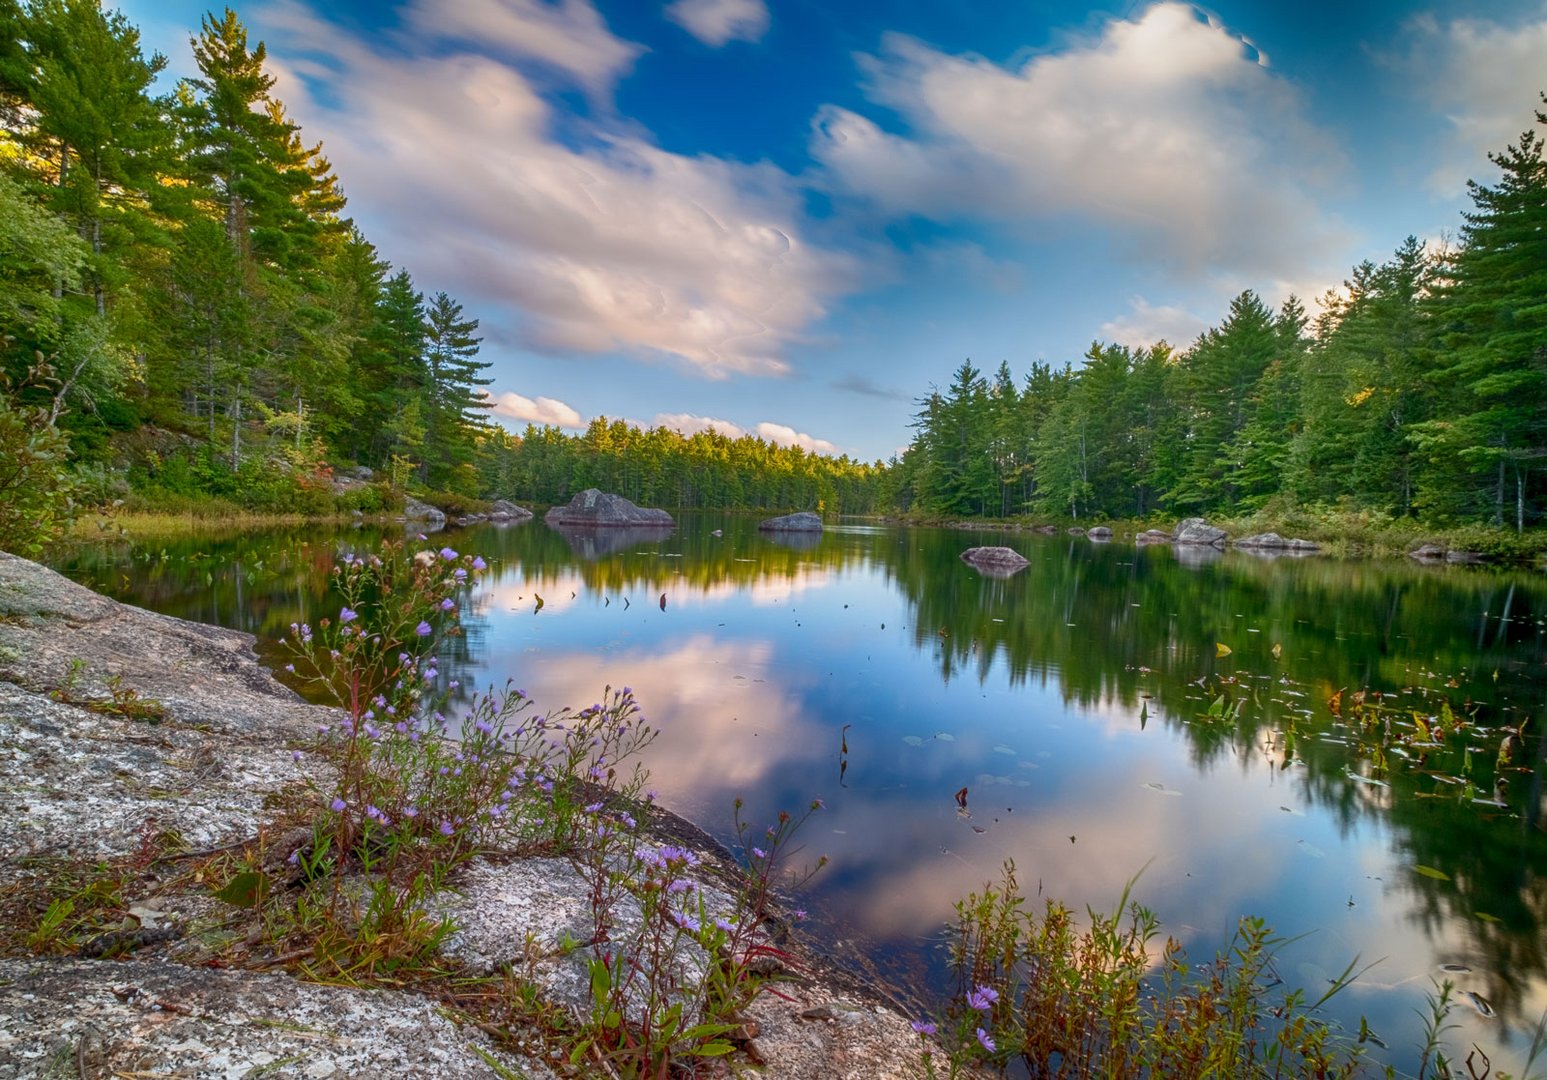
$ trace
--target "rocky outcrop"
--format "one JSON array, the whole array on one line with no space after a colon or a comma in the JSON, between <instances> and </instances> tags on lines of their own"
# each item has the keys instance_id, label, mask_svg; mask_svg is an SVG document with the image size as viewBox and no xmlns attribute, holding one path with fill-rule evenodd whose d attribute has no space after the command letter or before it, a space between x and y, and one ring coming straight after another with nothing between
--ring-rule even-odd
<instances>
[{"instance_id":1,"label":"rocky outcrop","mask_svg":"<svg viewBox=\"0 0 1547 1080\"><path fill-rule=\"evenodd\" d=\"M334 781L327 767L305 749L317 727L338 721L338 711L306 704L259 665L250 636L146 612L100 596L36 564L0 553L0 776L6 777L0 865L10 912L30 910L14 898L33 881L46 901L61 867L133 864L117 899L127 960L0 956L0 1078L55 1076L257 1076L472 1078L571 1076L534 1029L516 1028L513 1040L492 1040L475 1024L456 1024L435 991L360 989L306 982L275 968L254 910L225 904L189 872L191 855L210 855L264 835L265 865L280 866L311 831L273 829L277 814L316 805ZM433 905L457 920L457 933L442 948L444 961L476 973L530 964L544 1007L589 1016L584 948L523 951L524 944L583 940L594 931L588 880L566 859L518 859L468 862ZM764 994L746 1011L738 1067L761 1058L767 1076L800 1079L922 1076L921 1044L902 1011L794 943L779 943L799 979L774 976L779 995ZM700 832L659 810L651 811L654 834L700 851L699 888L709 904L726 903L740 870Z\"/></svg>"},{"instance_id":2,"label":"rocky outcrop","mask_svg":"<svg viewBox=\"0 0 1547 1080\"><path fill-rule=\"evenodd\" d=\"M1067 535L1076 536L1081 536L1086 535L1086 530L1082 527L1076 526L1072 526L1065 529Z\"/></svg>"},{"instance_id":3,"label":"rocky outcrop","mask_svg":"<svg viewBox=\"0 0 1547 1080\"><path fill-rule=\"evenodd\" d=\"M498 499L493 501L488 515L490 519L499 522L523 522L531 519L535 516L533 512L506 500Z\"/></svg>"},{"instance_id":4,"label":"rocky outcrop","mask_svg":"<svg viewBox=\"0 0 1547 1080\"><path fill-rule=\"evenodd\" d=\"M961 554L962 560L982 572L998 576L1008 576L1019 571L1029 564L1029 560L1013 549L1001 546L981 546L968 549Z\"/></svg>"},{"instance_id":5,"label":"rocky outcrop","mask_svg":"<svg viewBox=\"0 0 1547 1080\"><path fill-rule=\"evenodd\" d=\"M1224 530L1208 524L1203 518L1188 518L1179 523L1173 538L1174 543L1184 545L1207 545L1223 547L1229 536Z\"/></svg>"},{"instance_id":6,"label":"rocky outcrop","mask_svg":"<svg viewBox=\"0 0 1547 1080\"><path fill-rule=\"evenodd\" d=\"M1469 564L1473 565L1487 563L1487 557L1480 553L1456 549L1449 549L1442 545L1432 543L1423 545L1408 553L1408 557L1420 562L1431 563Z\"/></svg>"},{"instance_id":7,"label":"rocky outcrop","mask_svg":"<svg viewBox=\"0 0 1547 1080\"><path fill-rule=\"evenodd\" d=\"M1172 534L1163 530L1151 529L1140 533L1135 538L1135 544L1142 545L1169 544L1173 542Z\"/></svg>"},{"instance_id":8,"label":"rocky outcrop","mask_svg":"<svg viewBox=\"0 0 1547 1080\"><path fill-rule=\"evenodd\" d=\"M426 522L435 527L443 527L446 522L446 515L439 509L410 496L405 498L403 519L414 522Z\"/></svg>"},{"instance_id":9,"label":"rocky outcrop","mask_svg":"<svg viewBox=\"0 0 1547 1080\"><path fill-rule=\"evenodd\" d=\"M675 527L674 519L664 510L639 507L624 497L590 488L576 494L567 505L550 509L543 520L550 525L572 527L619 527L640 526Z\"/></svg>"},{"instance_id":10,"label":"rocky outcrop","mask_svg":"<svg viewBox=\"0 0 1547 1080\"><path fill-rule=\"evenodd\" d=\"M1285 538L1275 532L1267 532L1242 538L1231 542L1237 548L1305 554L1320 552L1320 546L1311 541Z\"/></svg>"},{"instance_id":11,"label":"rocky outcrop","mask_svg":"<svg viewBox=\"0 0 1547 1080\"><path fill-rule=\"evenodd\" d=\"M1086 534L1087 538L1093 541L1100 542L1110 541L1113 535L1113 531L1109 527L1101 526L1097 526L1088 530Z\"/></svg>"},{"instance_id":12,"label":"rocky outcrop","mask_svg":"<svg viewBox=\"0 0 1547 1080\"><path fill-rule=\"evenodd\" d=\"M822 518L817 514L810 512L799 512L765 520L758 525L759 531L786 532L821 532L823 528Z\"/></svg>"}]
</instances>

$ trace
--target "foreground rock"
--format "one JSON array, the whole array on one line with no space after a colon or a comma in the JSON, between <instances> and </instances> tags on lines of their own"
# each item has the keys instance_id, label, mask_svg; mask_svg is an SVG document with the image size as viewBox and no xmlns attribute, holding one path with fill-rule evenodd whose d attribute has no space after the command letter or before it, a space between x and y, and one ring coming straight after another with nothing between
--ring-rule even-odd
<instances>
[{"instance_id":1,"label":"foreground rock","mask_svg":"<svg viewBox=\"0 0 1547 1080\"><path fill-rule=\"evenodd\" d=\"M1224 530L1211 525L1201 518L1187 518L1178 524L1174 537L1174 543L1184 545L1207 545L1223 547L1229 536Z\"/></svg>"},{"instance_id":2,"label":"foreground rock","mask_svg":"<svg viewBox=\"0 0 1547 1080\"><path fill-rule=\"evenodd\" d=\"M306 704L259 666L251 636L160 616L99 596L36 564L0 553L0 764L7 824L0 831L0 900L9 923L0 932L0 1080L52 1076L407 1078L575 1076L533 1029L496 1042L472 1024L456 1025L434 992L368 990L307 983L286 972L250 970L285 963L269 951L254 911L226 904L187 871L203 856L265 836L265 865L276 871L311 832L269 828L287 808L301 816L322 802L332 778L309 754L291 755L338 712ZM545 1003L578 1019L590 1017L585 949L566 945L594 933L588 880L566 859L536 858L468 863L433 904L458 922L458 933L442 947L444 961L476 976L517 960ZM923 1076L919 1042L900 1009L790 941L779 941L788 970L770 972L781 995L762 995L749 1009L735 1069L765 1062L761 1076L794 1080ZM107 866L129 866L111 915L122 926L110 938L134 955L124 960L26 956L23 946L65 873L101 874ZM654 810L651 829L701 852L700 890L710 905L726 906L739 870L688 824ZM620 934L630 915L618 911Z\"/></svg>"},{"instance_id":3,"label":"foreground rock","mask_svg":"<svg viewBox=\"0 0 1547 1080\"><path fill-rule=\"evenodd\" d=\"M616 527L639 526L672 527L676 524L670 514L663 510L639 507L624 497L590 488L576 494L567 505L550 509L543 520L549 525L573 527Z\"/></svg>"},{"instance_id":4,"label":"foreground rock","mask_svg":"<svg viewBox=\"0 0 1547 1080\"><path fill-rule=\"evenodd\" d=\"M820 515L810 512L799 512L765 520L758 525L759 531L790 532L821 532L824 526Z\"/></svg>"},{"instance_id":5,"label":"foreground rock","mask_svg":"<svg viewBox=\"0 0 1547 1080\"><path fill-rule=\"evenodd\" d=\"M1011 548L999 546L981 546L967 549L961 556L962 560L980 571L998 576L1008 576L1022 569L1029 564L1029 560Z\"/></svg>"},{"instance_id":6,"label":"foreground rock","mask_svg":"<svg viewBox=\"0 0 1547 1080\"><path fill-rule=\"evenodd\" d=\"M248 1077L278 1075L320 1078L394 1077L403 1080L438 1080L445 1077L496 1078L502 1075L488 1060L534 1079L555 1076L533 1055L511 1054L499 1048L477 1028L455 1026L434 1001L402 992L363 990L304 983L284 975L196 968L158 961L109 962L57 959L0 960L0 1080L24 1077Z\"/></svg>"}]
</instances>

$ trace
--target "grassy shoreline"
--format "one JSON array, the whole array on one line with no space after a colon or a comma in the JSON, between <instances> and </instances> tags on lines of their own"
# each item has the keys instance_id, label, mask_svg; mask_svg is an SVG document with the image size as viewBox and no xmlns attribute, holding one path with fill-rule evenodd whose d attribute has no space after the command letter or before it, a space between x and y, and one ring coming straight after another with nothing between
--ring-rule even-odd
<instances>
[{"instance_id":1,"label":"grassy shoreline","mask_svg":"<svg viewBox=\"0 0 1547 1080\"><path fill-rule=\"evenodd\" d=\"M1343 557L1402 558L1421 546L1432 543L1450 551L1476 553L1491 562L1541 563L1547 559L1547 529L1533 529L1519 535L1511 530L1478 525L1440 527L1373 513L1326 511L1260 511L1254 514L1208 518L1209 523L1225 530L1233 539L1273 531L1287 538L1300 538L1320 544L1324 554ZM1061 532L1069 528L1091 529L1101 525L1111 529L1117 538L1130 538L1148 529L1173 530L1179 519L1171 515L1136 519L1053 519L1019 516L1000 518L958 518L910 513L880 516L879 520L903 525L965 529L1028 531L1051 528Z\"/></svg>"}]
</instances>

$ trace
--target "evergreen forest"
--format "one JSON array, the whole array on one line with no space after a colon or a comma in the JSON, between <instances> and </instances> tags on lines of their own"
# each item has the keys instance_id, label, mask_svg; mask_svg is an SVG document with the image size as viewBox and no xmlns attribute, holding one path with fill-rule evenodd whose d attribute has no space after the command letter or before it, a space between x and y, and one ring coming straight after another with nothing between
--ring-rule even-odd
<instances>
[{"instance_id":1,"label":"evergreen forest","mask_svg":"<svg viewBox=\"0 0 1547 1080\"><path fill-rule=\"evenodd\" d=\"M1365 261L1321 300L1313 317L1294 296L1274 311L1252 290L1235 297L1224 319L1183 350L1161 342L1145 349L1095 341L1078 365L1037 363L1018 381L1007 363L989 376L966 361L920 402L914 439L891 476L898 506L940 516L1000 516L1027 512L1064 519L1241 514L1312 506L1441 525L1486 524L1519 532L1541 521L1547 492L1547 171L1541 134L1529 132L1490 158L1499 175L1494 183L1469 182L1471 206L1450 246L1434 251L1410 237L1380 265Z\"/></svg>"}]
</instances>

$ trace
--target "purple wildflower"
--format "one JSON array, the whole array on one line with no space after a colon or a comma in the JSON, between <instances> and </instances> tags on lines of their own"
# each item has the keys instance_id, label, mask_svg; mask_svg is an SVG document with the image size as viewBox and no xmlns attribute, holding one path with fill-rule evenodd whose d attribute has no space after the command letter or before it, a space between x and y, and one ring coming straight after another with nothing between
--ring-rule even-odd
<instances>
[{"instance_id":1,"label":"purple wildflower","mask_svg":"<svg viewBox=\"0 0 1547 1080\"><path fill-rule=\"evenodd\" d=\"M472 566L475 571L482 571L487 569L487 564L481 556L475 556L472 563Z\"/></svg>"},{"instance_id":2,"label":"purple wildflower","mask_svg":"<svg viewBox=\"0 0 1547 1080\"><path fill-rule=\"evenodd\" d=\"M693 932L699 932L701 925L698 920L692 916L685 913L673 913L671 917L673 922L681 928Z\"/></svg>"},{"instance_id":3,"label":"purple wildflower","mask_svg":"<svg viewBox=\"0 0 1547 1080\"><path fill-rule=\"evenodd\" d=\"M992 1053L996 1051L996 1045L993 1039L986 1030L980 1027L975 1032L977 1040L980 1044L987 1052Z\"/></svg>"},{"instance_id":4,"label":"purple wildflower","mask_svg":"<svg viewBox=\"0 0 1547 1080\"><path fill-rule=\"evenodd\" d=\"M415 633L420 637L425 637L430 635L433 631L429 623L425 621L421 621L415 629Z\"/></svg>"},{"instance_id":5,"label":"purple wildflower","mask_svg":"<svg viewBox=\"0 0 1547 1080\"><path fill-rule=\"evenodd\" d=\"M458 554L455 550L449 547L443 547L439 553L442 559L449 561L456 559Z\"/></svg>"},{"instance_id":6,"label":"purple wildflower","mask_svg":"<svg viewBox=\"0 0 1547 1080\"><path fill-rule=\"evenodd\" d=\"M439 826L439 832L443 835L448 837L453 835L455 830L451 822L443 820Z\"/></svg>"},{"instance_id":7,"label":"purple wildflower","mask_svg":"<svg viewBox=\"0 0 1547 1080\"><path fill-rule=\"evenodd\" d=\"M912 1031L921 1035L934 1035L937 1031L937 1025L931 1021L923 1020L915 1020L911 1022Z\"/></svg>"},{"instance_id":8,"label":"purple wildflower","mask_svg":"<svg viewBox=\"0 0 1547 1080\"><path fill-rule=\"evenodd\" d=\"M340 610L339 620L340 624L346 624L358 618L357 612L345 606Z\"/></svg>"},{"instance_id":9,"label":"purple wildflower","mask_svg":"<svg viewBox=\"0 0 1547 1080\"><path fill-rule=\"evenodd\" d=\"M967 994L967 1002L971 1008L981 1011L989 1011L1000 996L991 986L980 986Z\"/></svg>"},{"instance_id":10,"label":"purple wildflower","mask_svg":"<svg viewBox=\"0 0 1547 1080\"><path fill-rule=\"evenodd\" d=\"M347 804L341 797L335 797L330 804L332 810L336 812L342 811L346 808Z\"/></svg>"},{"instance_id":11,"label":"purple wildflower","mask_svg":"<svg viewBox=\"0 0 1547 1080\"><path fill-rule=\"evenodd\" d=\"M451 598L447 597L440 602L440 609L444 611L450 611L454 608L455 604Z\"/></svg>"}]
</instances>

